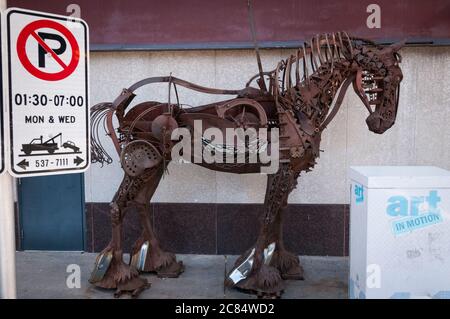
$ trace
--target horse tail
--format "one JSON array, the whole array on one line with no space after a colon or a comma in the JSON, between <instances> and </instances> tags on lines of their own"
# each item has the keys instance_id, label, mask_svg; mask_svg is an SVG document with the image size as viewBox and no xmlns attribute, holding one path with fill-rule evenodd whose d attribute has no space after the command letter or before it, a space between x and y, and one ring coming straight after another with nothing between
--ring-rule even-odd
<instances>
[{"instance_id":1,"label":"horse tail","mask_svg":"<svg viewBox=\"0 0 450 319\"><path fill-rule=\"evenodd\" d=\"M100 138L101 130L107 135L111 137L114 132L111 132L109 128L107 123L109 115L114 112L113 105L112 103L100 103L95 105L90 109L91 123L91 133L90 131L91 139L91 163L99 163L103 166L105 163L110 165L113 161L112 157L110 156L103 146Z\"/></svg>"}]
</instances>

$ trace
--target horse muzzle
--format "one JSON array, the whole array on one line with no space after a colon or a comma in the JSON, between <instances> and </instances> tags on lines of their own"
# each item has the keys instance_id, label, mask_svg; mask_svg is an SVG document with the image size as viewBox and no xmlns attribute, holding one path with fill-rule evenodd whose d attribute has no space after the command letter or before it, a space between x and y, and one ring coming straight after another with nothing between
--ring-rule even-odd
<instances>
[{"instance_id":1,"label":"horse muzzle","mask_svg":"<svg viewBox=\"0 0 450 319\"><path fill-rule=\"evenodd\" d=\"M385 120L376 112L372 112L366 119L366 123L370 131L371 131L377 134L382 134L394 124L392 123L386 123L389 122Z\"/></svg>"}]
</instances>

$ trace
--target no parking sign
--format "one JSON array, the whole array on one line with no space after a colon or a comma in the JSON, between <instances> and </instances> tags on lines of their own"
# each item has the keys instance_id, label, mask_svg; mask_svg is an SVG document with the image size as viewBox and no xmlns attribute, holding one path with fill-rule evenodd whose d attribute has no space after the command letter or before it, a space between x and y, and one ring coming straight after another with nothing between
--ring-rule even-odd
<instances>
[{"instance_id":1,"label":"no parking sign","mask_svg":"<svg viewBox=\"0 0 450 319\"><path fill-rule=\"evenodd\" d=\"M88 28L85 22L79 19L15 8L6 10L7 58L8 73L7 71L9 122L9 170L12 175L19 177L84 172L89 166L89 121L88 52Z\"/></svg>"}]
</instances>

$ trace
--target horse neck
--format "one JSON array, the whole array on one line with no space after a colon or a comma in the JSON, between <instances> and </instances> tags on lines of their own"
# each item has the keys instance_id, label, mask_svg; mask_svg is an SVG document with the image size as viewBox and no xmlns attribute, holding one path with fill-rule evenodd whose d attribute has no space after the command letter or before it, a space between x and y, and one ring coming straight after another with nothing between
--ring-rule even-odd
<instances>
[{"instance_id":1,"label":"horse neck","mask_svg":"<svg viewBox=\"0 0 450 319\"><path fill-rule=\"evenodd\" d=\"M295 86L294 91L298 92L301 103L295 104L296 112L301 112L304 117L306 116L315 127L317 127L325 121L330 112L330 108L339 90L343 83L351 74L350 68L349 68L347 63L341 63L338 61L334 61L332 66L331 63L324 63L317 70Z\"/></svg>"}]
</instances>

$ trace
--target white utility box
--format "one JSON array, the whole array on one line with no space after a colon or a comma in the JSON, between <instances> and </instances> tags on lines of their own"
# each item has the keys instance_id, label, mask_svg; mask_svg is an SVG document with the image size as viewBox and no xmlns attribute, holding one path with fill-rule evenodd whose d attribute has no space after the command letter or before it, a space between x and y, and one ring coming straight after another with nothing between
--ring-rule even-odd
<instances>
[{"instance_id":1,"label":"white utility box","mask_svg":"<svg viewBox=\"0 0 450 319\"><path fill-rule=\"evenodd\" d=\"M450 172L436 167L424 166L354 166L349 168L349 177L351 184L350 233L350 265L349 298L450 298Z\"/></svg>"}]
</instances>

